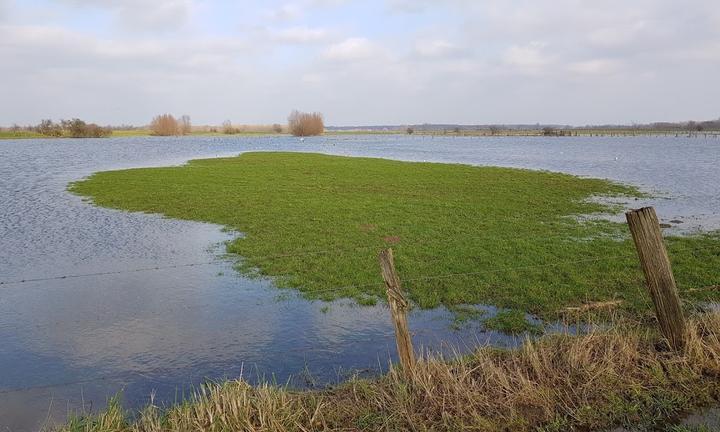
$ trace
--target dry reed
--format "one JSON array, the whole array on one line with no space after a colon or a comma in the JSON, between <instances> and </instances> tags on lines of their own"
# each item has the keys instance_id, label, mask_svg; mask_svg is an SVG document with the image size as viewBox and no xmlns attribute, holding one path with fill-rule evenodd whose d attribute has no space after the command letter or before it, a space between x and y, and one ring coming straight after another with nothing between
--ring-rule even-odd
<instances>
[{"instance_id":1,"label":"dry reed","mask_svg":"<svg viewBox=\"0 0 720 432\"><path fill-rule=\"evenodd\" d=\"M499 350L486 347L451 361L426 356L418 362L410 379L394 367L386 375L375 380L354 379L337 387L319 391L299 391L267 385L252 386L241 380L206 386L186 403L164 410L151 405L129 422L115 401L106 411L94 417L75 418L62 429L69 431L125 431L148 432L173 431L205 431L432 430L524 431L533 430L592 430L618 425L651 426L692 408L717 403L720 393L720 314L713 312L699 315L688 321L687 345L681 353L665 350L656 332L643 327L619 324L607 329L594 330L582 336L553 335L526 342L516 350Z\"/></svg>"}]
</instances>

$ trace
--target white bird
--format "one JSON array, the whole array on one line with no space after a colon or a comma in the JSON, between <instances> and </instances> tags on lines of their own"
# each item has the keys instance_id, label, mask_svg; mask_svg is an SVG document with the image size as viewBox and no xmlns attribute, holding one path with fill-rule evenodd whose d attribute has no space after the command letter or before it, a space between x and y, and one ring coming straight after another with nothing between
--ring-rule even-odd
<instances>
[{"instance_id":1,"label":"white bird","mask_svg":"<svg viewBox=\"0 0 720 432\"><path fill-rule=\"evenodd\" d=\"M305 137L301 137L300 140L302 142L304 142L305 139L303 138Z\"/></svg>"}]
</instances>

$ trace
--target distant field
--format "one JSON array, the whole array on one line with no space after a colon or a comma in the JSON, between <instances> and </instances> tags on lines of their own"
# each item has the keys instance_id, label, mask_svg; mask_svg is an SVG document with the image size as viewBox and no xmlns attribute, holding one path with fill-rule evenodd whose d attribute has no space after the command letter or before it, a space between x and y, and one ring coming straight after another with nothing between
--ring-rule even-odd
<instances>
[{"instance_id":1,"label":"distant field","mask_svg":"<svg viewBox=\"0 0 720 432\"><path fill-rule=\"evenodd\" d=\"M720 137L720 132L716 131L698 132L676 131L659 131L643 130L637 131L602 129L573 130L565 130L566 136L618 136L616 137L651 135L678 136L699 136ZM458 131L450 130L415 130L412 135L434 136L543 136L543 130L501 130L494 133L488 130L462 130ZM408 133L404 130L327 130L324 135L404 135ZM285 133L279 133L264 131L254 131L250 130L231 134L226 134L222 132L198 131L193 131L191 136L226 136L288 135ZM0 139L39 138L53 138L36 132L26 131L13 132L0 130ZM121 137L152 136L149 129L131 129L129 130L113 130L110 137Z\"/></svg>"},{"instance_id":2,"label":"distant field","mask_svg":"<svg viewBox=\"0 0 720 432\"><path fill-rule=\"evenodd\" d=\"M521 311L547 318L557 317L565 307L600 301L621 301L623 309L644 316L651 311L638 263L624 224L601 221L580 222L573 216L611 210L606 206L585 200L594 195L638 195L635 189L602 180L579 178L564 174L504 168L406 162L292 153L247 153L238 157L192 161L186 166L101 172L71 186L73 192L90 197L99 206L163 214L169 217L222 224L247 234L229 244L228 250L243 257L242 271L275 277L278 286L296 288L310 298L331 299L348 296L363 304L384 298L376 257L380 248L393 247L404 286L418 305L427 308L443 304L462 313L464 304L490 304L509 309L491 324L499 328L522 328L525 324ZM720 299L719 289L699 289L720 282L720 236L711 235L667 239L683 298L690 300Z\"/></svg>"},{"instance_id":3,"label":"distant field","mask_svg":"<svg viewBox=\"0 0 720 432\"><path fill-rule=\"evenodd\" d=\"M12 131L0 130L0 139L12 139L35 138L47 138L44 136L36 132L28 131Z\"/></svg>"}]
</instances>

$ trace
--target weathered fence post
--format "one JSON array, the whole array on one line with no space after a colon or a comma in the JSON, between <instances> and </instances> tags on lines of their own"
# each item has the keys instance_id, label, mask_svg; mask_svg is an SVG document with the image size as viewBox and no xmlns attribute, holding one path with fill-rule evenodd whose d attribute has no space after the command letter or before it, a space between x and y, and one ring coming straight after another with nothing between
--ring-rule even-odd
<instances>
[{"instance_id":1,"label":"weathered fence post","mask_svg":"<svg viewBox=\"0 0 720 432\"><path fill-rule=\"evenodd\" d=\"M414 351L407 321L407 311L410 306L401 289L400 280L395 269L392 249L387 249L380 252L379 259L382 274L386 287L388 302L390 308L395 329L396 341L398 353L402 367L406 374L411 374L415 363Z\"/></svg>"},{"instance_id":2,"label":"weathered fence post","mask_svg":"<svg viewBox=\"0 0 720 432\"><path fill-rule=\"evenodd\" d=\"M685 324L674 277L668 255L663 241L658 218L653 207L646 207L636 210L632 210L626 213L626 218L637 250L648 288L652 297L661 331L668 341L673 349L681 349L684 344L684 338Z\"/></svg>"}]
</instances>

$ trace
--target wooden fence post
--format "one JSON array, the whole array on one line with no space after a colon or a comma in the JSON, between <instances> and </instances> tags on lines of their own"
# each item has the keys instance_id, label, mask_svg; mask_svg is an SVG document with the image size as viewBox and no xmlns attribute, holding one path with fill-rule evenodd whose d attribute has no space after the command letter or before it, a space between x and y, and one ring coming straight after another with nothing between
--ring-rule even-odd
<instances>
[{"instance_id":1,"label":"wooden fence post","mask_svg":"<svg viewBox=\"0 0 720 432\"><path fill-rule=\"evenodd\" d=\"M676 285L669 258L663 241L659 223L654 207L646 207L636 210L632 210L626 213L626 218L637 250L648 288L654 304L658 321L662 332L669 342L671 347L677 350L683 348L684 340L685 324Z\"/></svg>"},{"instance_id":2,"label":"wooden fence post","mask_svg":"<svg viewBox=\"0 0 720 432\"><path fill-rule=\"evenodd\" d=\"M395 269L392 249L387 249L380 252L379 259L382 274L386 287L388 302L390 308L395 329L396 341L398 353L402 367L406 374L411 374L415 363L414 351L407 321L407 312L409 305L401 289L400 280Z\"/></svg>"}]
</instances>

